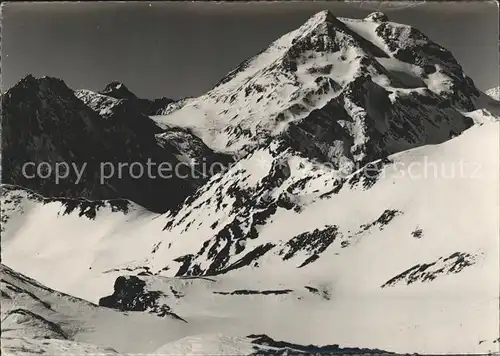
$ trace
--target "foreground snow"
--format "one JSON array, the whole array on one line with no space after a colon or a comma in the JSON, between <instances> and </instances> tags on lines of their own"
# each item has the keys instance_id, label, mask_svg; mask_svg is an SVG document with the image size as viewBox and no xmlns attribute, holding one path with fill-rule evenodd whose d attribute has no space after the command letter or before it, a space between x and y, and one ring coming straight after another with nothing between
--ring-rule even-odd
<instances>
[{"instance_id":1,"label":"foreground snow","mask_svg":"<svg viewBox=\"0 0 500 356\"><path fill-rule=\"evenodd\" d=\"M162 114L151 117L163 128L183 127L198 135L211 149L228 153L240 158L273 136L288 135L306 147L310 146L343 168L352 168L352 164L359 161L366 162L393 153L425 144L442 142L450 138L450 132L461 132L469 126L466 119L456 108L474 110L473 100L479 93L450 53L414 28L391 22L379 13L360 20L337 18L325 10L310 18L304 25L274 41L267 49L242 63L225 77L211 90L202 96L171 105Z\"/></svg>"}]
</instances>

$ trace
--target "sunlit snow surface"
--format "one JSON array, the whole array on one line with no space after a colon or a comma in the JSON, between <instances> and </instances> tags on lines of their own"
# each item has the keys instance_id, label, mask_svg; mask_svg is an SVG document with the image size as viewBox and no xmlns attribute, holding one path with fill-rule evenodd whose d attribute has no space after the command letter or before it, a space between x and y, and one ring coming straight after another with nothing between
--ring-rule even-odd
<instances>
[{"instance_id":1,"label":"sunlit snow surface","mask_svg":"<svg viewBox=\"0 0 500 356\"><path fill-rule=\"evenodd\" d=\"M401 120L400 125L404 125L406 114L409 121L418 116L425 116L438 125L444 125L440 117L458 117L448 126L453 130L460 130L460 113L450 108L443 111L434 101L437 95L454 95L461 100L467 95L461 90L452 89L457 77L463 75L461 67L452 59L447 57L451 54L433 42L429 48L423 49L430 41L413 28L392 22L381 22L369 19L359 20L336 18L327 12L320 12L307 21L304 25L273 42L266 50L248 60L226 76L215 88L198 98L188 99L165 110L165 114L151 117L161 126L167 128L173 126L186 127L202 138L207 145L213 149L237 155L241 155L262 142L270 135L279 135L318 109L324 109L331 100L337 100L355 122L346 121L341 115L336 119L352 139L354 145L362 145L368 138L369 133L363 130L363 117L367 113L375 117L385 117L376 128L383 134L389 130L389 138L399 140L386 126L390 120ZM418 66L398 59L404 51L417 52L431 68L429 74L424 74L424 66ZM442 138L430 131L437 129L436 125L421 129L419 143L428 141L443 142ZM384 95L389 98L393 107L389 110L384 108ZM415 147L417 143L409 141L404 149ZM362 94L360 87L372 92L371 96ZM297 67L292 70L288 68L291 62Z\"/></svg>"},{"instance_id":2,"label":"sunlit snow surface","mask_svg":"<svg viewBox=\"0 0 500 356\"><path fill-rule=\"evenodd\" d=\"M494 87L496 88L492 88L486 91L486 94L493 98L494 99L498 101L499 99L500 101L500 87Z\"/></svg>"}]
</instances>

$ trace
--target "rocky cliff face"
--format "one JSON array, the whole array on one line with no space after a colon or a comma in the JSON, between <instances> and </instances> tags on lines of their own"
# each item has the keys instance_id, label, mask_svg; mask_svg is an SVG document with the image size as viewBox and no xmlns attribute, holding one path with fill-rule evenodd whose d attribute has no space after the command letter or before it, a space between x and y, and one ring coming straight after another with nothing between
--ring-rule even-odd
<instances>
[{"instance_id":1,"label":"rocky cliff face","mask_svg":"<svg viewBox=\"0 0 500 356\"><path fill-rule=\"evenodd\" d=\"M319 12L298 29L283 36L255 56L243 62L203 96L167 104L158 115L151 115L155 103L141 101L122 84L114 81L98 94L87 90L71 91L60 79L27 77L6 93L3 105L4 183L2 199L2 258L14 267L66 292L100 302L99 312L121 313L150 328L137 333L147 344L139 351L190 354L193 344L202 345L204 353L252 354L262 341L271 344L266 352L343 352L332 342L405 352L436 353L487 352L498 345L498 119L498 102L478 91L451 53L414 28L392 22L383 13L374 13L361 20L338 18L327 12ZM72 176L59 185L49 179L27 180L19 169L26 160L58 162L145 162L149 159L183 164L185 177L166 180L136 179L130 174L99 184L95 174L86 175L78 185ZM8 320L29 319L34 331L47 328L52 339L70 336L28 313L14 311ZM240 338L189 336L209 331L244 335ZM128 337L121 337L119 344L129 351ZM446 329L446 337L435 337Z\"/></svg>"}]
</instances>

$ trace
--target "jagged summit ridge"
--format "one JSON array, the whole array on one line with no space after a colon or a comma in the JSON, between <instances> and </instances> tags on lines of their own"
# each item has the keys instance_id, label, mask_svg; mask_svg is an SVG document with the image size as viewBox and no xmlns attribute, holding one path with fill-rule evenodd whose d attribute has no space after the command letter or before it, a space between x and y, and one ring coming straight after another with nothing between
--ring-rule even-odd
<instances>
[{"instance_id":1,"label":"jagged summit ridge","mask_svg":"<svg viewBox=\"0 0 500 356\"><path fill-rule=\"evenodd\" d=\"M298 35L306 35L315 29L319 27L325 29L326 26L332 25L339 24L339 21L335 15L328 10L324 10L317 13L312 16L300 27L296 31Z\"/></svg>"},{"instance_id":2,"label":"jagged summit ridge","mask_svg":"<svg viewBox=\"0 0 500 356\"><path fill-rule=\"evenodd\" d=\"M58 216L50 204L40 204L24 197L20 205L28 210L19 216L32 230L18 230L19 220L9 220L2 236L5 262L65 292L107 295L113 292L113 277L132 274L146 282L147 289L127 292L127 298L140 302L150 300L155 310L164 303L187 322L191 332L201 318L206 326L207 314L215 315L214 328L233 328L243 335L249 334L248 326L269 334L278 326L264 322L272 315L288 333L280 338L295 339L303 334L307 343L365 344L394 351L434 354L467 350L470 354L487 349L498 335L494 327L480 328L486 322L495 326L498 314L498 290L495 286L498 261L498 209L493 191L498 187L498 123L476 127L441 145L423 147L391 157L379 168L386 172L374 177L352 176L345 180L336 180L332 170L274 146L254 152L252 156L239 162L229 171L214 178L188 200L179 212L168 215L108 213L102 208L94 220L78 219L77 212ZM483 168L478 179L414 179L400 174L399 163L422 162L428 158L439 165L463 159L468 162L479 162ZM449 340L428 334L432 328L444 328L464 337L450 349ZM49 273L54 266L60 270L70 270L87 283L83 284ZM479 297L484 307L465 316L460 313ZM379 331L381 310L391 321L382 335ZM38 254L51 256L54 265L36 265ZM356 312L360 302L351 300L366 293L363 312ZM81 228L68 235L67 226L77 221ZM298 335L284 326L293 323L300 326ZM443 295L464 295L452 304ZM241 320L240 329L226 321ZM75 257L82 255L81 241L85 241L83 260ZM399 304L388 306L387 300L399 300ZM319 320L329 327L317 328ZM449 223L455 216L462 216L453 224ZM428 305L427 300L435 300L436 304ZM2 209L11 203L2 201ZM360 330L353 338L352 329ZM412 298L417 291L422 298ZM429 317L438 314L439 321ZM421 174L425 165L418 165ZM487 340L478 346L478 340Z\"/></svg>"},{"instance_id":3,"label":"jagged summit ridge","mask_svg":"<svg viewBox=\"0 0 500 356\"><path fill-rule=\"evenodd\" d=\"M160 181L127 179L108 181L106 194L95 189L96 177L87 177L82 191L69 184L57 193L74 199L48 198L54 191L41 184L28 191L26 185L1 187L2 261L57 290L97 302L105 308L57 297L57 292L30 282L10 269L2 269L2 304L29 301L22 311L14 309L7 312L8 351L61 354L47 345L59 345L66 353L83 354L77 334L84 333L84 341L112 346L125 354L147 352L189 354L194 344L206 353L242 354L241 343L254 355L256 339L283 349L273 355L295 351L323 352L312 344L325 345L337 355L342 352L337 344L364 345L409 354L486 353L498 345L498 209L498 124L486 110L477 109L475 88L450 53L413 28L393 23L379 13L361 20L337 18L327 12L314 15L302 27L278 39L269 48L246 61L206 95L177 102L151 121L151 102L113 94L123 84L112 83L105 94L44 83L50 90L40 93L38 80L30 79L7 100L3 126L10 183L21 183L16 170L27 159L142 161L150 157L200 168L199 162L225 162L225 169L195 180ZM102 197L117 194L131 200L96 200L78 198L89 193ZM458 173L456 162L473 162L482 168ZM238 339L223 337L189 336L209 331L242 336ZM386 321L380 329L380 315Z\"/></svg>"},{"instance_id":4,"label":"jagged summit ridge","mask_svg":"<svg viewBox=\"0 0 500 356\"><path fill-rule=\"evenodd\" d=\"M152 115L156 114L161 110L166 108L170 104L175 101L171 99L164 97L151 100L149 99L140 98L129 90L127 86L121 82L117 81L113 81L106 85L104 89L94 94L97 95L105 95L112 98L116 99L127 100L131 106L135 106L136 110L143 114L148 115Z\"/></svg>"}]
</instances>

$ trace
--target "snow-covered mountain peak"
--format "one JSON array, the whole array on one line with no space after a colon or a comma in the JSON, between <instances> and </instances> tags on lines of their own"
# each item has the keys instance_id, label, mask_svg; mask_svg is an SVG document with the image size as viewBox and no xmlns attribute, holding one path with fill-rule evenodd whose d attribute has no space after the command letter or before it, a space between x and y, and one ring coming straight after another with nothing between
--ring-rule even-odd
<instances>
[{"instance_id":1,"label":"snow-covered mountain peak","mask_svg":"<svg viewBox=\"0 0 500 356\"><path fill-rule=\"evenodd\" d=\"M275 144L257 151L210 181L194 194L177 213L162 216L139 209L114 211L107 205L100 208L92 219L79 215L78 209L68 214L58 214L64 206L61 201L41 202L18 190L12 190L2 199L2 209L21 205L24 213L11 208L1 212L10 219L3 224L2 250L4 262L53 288L92 300L100 299L100 305L131 311L128 318L152 317L172 325L175 335L161 330L162 343L197 333L234 331L236 336L259 332L297 343L362 345L404 353L413 352L429 354L485 353L498 344L498 269L498 134L499 124L491 122L473 128L443 144L422 147L392 156L363 175L355 175L339 180L334 176L334 170L318 165L290 150L283 151ZM448 338L436 338L434 330L450 330L450 335L461 336L451 344ZM389 321L380 333L380 313ZM28 329L38 334L43 325L35 324ZM457 162L468 162L460 174ZM17 324L16 313L8 321ZM65 270L64 279L56 271ZM121 350L127 345L113 344ZM12 201L20 194L19 203ZM186 321L175 319L173 313ZM462 312L474 307L470 313Z\"/></svg>"},{"instance_id":2,"label":"snow-covered mountain peak","mask_svg":"<svg viewBox=\"0 0 500 356\"><path fill-rule=\"evenodd\" d=\"M68 96L72 96L72 90L68 88L64 82L60 79L48 76L38 77L28 74L13 86L6 91L4 100L8 101L13 100L23 100L29 101L38 99L43 100L50 100L55 97L67 98Z\"/></svg>"},{"instance_id":3,"label":"snow-covered mountain peak","mask_svg":"<svg viewBox=\"0 0 500 356\"><path fill-rule=\"evenodd\" d=\"M450 53L411 27L390 22L380 13L374 13L365 20L338 18L326 10L313 16L297 29L280 37L264 50L243 62L226 76L210 91L198 98L189 99L153 118L158 124L166 129L175 126L187 128L202 139L212 149L240 157L280 136L300 144L307 154L337 164L341 162L368 162L386 155L423 144L439 143L470 126L473 122L461 114L464 108L475 109L472 100L477 90Z\"/></svg>"},{"instance_id":4,"label":"snow-covered mountain peak","mask_svg":"<svg viewBox=\"0 0 500 356\"><path fill-rule=\"evenodd\" d=\"M105 86L103 90L93 93L93 100L103 100L98 98L99 95L103 95L110 98L116 99L127 100L127 105L142 114L147 115L153 115L164 109L174 101L171 99L164 97L153 99L140 98L128 89L129 88L119 81L113 81ZM92 99L86 98L87 101Z\"/></svg>"}]
</instances>

